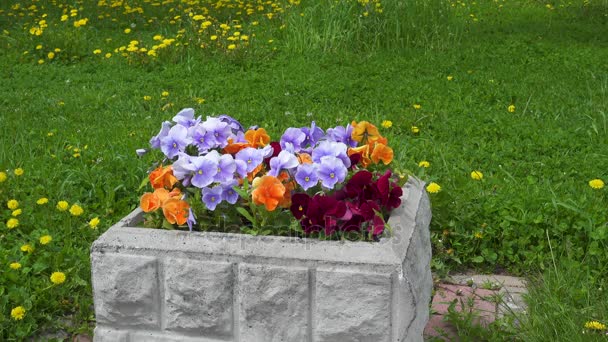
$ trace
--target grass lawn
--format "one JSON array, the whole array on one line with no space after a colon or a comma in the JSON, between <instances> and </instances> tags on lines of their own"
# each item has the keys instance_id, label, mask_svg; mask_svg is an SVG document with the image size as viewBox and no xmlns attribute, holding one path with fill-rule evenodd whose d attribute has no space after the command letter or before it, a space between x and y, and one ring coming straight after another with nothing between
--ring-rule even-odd
<instances>
[{"instance_id":1,"label":"grass lawn","mask_svg":"<svg viewBox=\"0 0 608 342\"><path fill-rule=\"evenodd\" d=\"M79 2L65 7L42 1L10 1L0 4L0 165L7 178L0 185L0 340L13 340L63 328L72 333L89 331L93 317L88 253L91 242L114 222L139 205L139 186L157 155L136 158L135 149L146 147L163 120L169 120L182 108L191 107L203 115L229 114L248 125L264 126L276 140L288 126L306 126L313 120L324 129L365 119L377 124L389 119L394 125L383 130L395 152L394 169L440 184L442 190L431 195L434 216L432 224L433 268L440 275L461 267L524 274L540 280L532 293L541 300L531 302L530 317L513 338L532 341L550 337L574 340L601 335L581 334L585 321L596 320L608 325L605 295L608 254L608 188L594 189L588 183L595 178L608 182L608 9L607 1L555 1L550 4L527 0L486 2L412 1L369 1L276 1L261 10L256 5L230 8L231 0L216 9L209 0L194 4L170 0L158 6L146 1L136 1L128 9L117 1ZM66 281L55 285L50 279L52 272L64 272ZM27 311L17 320L12 310L20 305ZM58 201L68 201L67 211L57 209ZM473 170L484 175L479 181L471 178ZM40 238L48 234L53 240L43 245ZM88 21L78 28L73 24L86 17ZM420 161L429 161L430 167L419 167Z\"/></svg>"}]
</instances>

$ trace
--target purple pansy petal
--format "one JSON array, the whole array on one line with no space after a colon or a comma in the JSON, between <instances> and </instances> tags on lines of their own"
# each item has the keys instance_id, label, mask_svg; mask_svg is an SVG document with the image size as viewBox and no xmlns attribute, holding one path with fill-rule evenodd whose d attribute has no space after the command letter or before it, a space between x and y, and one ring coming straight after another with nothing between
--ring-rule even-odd
<instances>
[{"instance_id":1,"label":"purple pansy petal","mask_svg":"<svg viewBox=\"0 0 608 342\"><path fill-rule=\"evenodd\" d=\"M206 187L202 189L202 200L207 208L209 210L214 211L217 205L222 202L222 194L223 190L221 186L217 186L213 188L208 188Z\"/></svg>"},{"instance_id":2,"label":"purple pansy petal","mask_svg":"<svg viewBox=\"0 0 608 342\"><path fill-rule=\"evenodd\" d=\"M299 162L296 156L291 153L284 150L280 152L278 156L274 157L270 160L270 165L271 169L268 174L275 177L279 174L282 169L292 169L298 166Z\"/></svg>"},{"instance_id":3,"label":"purple pansy petal","mask_svg":"<svg viewBox=\"0 0 608 342\"><path fill-rule=\"evenodd\" d=\"M192 138L192 142L198 149L201 154L214 147L215 147L216 142L212 132L207 132L201 125L197 125L191 128L190 128L189 132Z\"/></svg>"},{"instance_id":4,"label":"purple pansy petal","mask_svg":"<svg viewBox=\"0 0 608 342\"><path fill-rule=\"evenodd\" d=\"M347 173L347 169L344 165L341 160L335 157L331 156L326 156L322 158L319 164L317 173L321 181L323 186L329 189L333 189L336 184L343 182L345 178Z\"/></svg>"},{"instance_id":5,"label":"purple pansy petal","mask_svg":"<svg viewBox=\"0 0 608 342\"><path fill-rule=\"evenodd\" d=\"M188 136L188 129L181 125L177 125L172 127L169 131L168 135L161 139L161 151L170 159L174 158L179 152L183 152L191 140Z\"/></svg>"},{"instance_id":6,"label":"purple pansy petal","mask_svg":"<svg viewBox=\"0 0 608 342\"><path fill-rule=\"evenodd\" d=\"M223 192L222 193L222 199L227 202L231 204L235 204L238 200L239 198L239 194L234 190L234 186L237 186L237 182L236 181L228 183L222 185Z\"/></svg>"},{"instance_id":7,"label":"purple pansy petal","mask_svg":"<svg viewBox=\"0 0 608 342\"><path fill-rule=\"evenodd\" d=\"M207 156L201 157L195 157L191 158L191 162L190 167L193 171L193 175L191 181L192 185L196 187L201 188L205 187L213 183L215 176L218 171L218 163L214 159Z\"/></svg>"},{"instance_id":8,"label":"purple pansy petal","mask_svg":"<svg viewBox=\"0 0 608 342\"><path fill-rule=\"evenodd\" d=\"M168 135L172 125L172 123L168 121L166 121L162 123L162 125L161 129L157 135L151 138L149 142L151 147L151 148L158 149L160 148L161 140L163 138Z\"/></svg>"},{"instance_id":9,"label":"purple pansy petal","mask_svg":"<svg viewBox=\"0 0 608 342\"><path fill-rule=\"evenodd\" d=\"M244 161L246 164L246 169L247 173L251 172L263 162L263 150L259 150L254 148L249 147L240 151L235 155L235 159Z\"/></svg>"},{"instance_id":10,"label":"purple pansy petal","mask_svg":"<svg viewBox=\"0 0 608 342\"><path fill-rule=\"evenodd\" d=\"M301 146L305 139L306 139L306 135L301 129L297 128L290 127L285 131L280 140L280 145L282 149L293 153L301 151Z\"/></svg>"},{"instance_id":11,"label":"purple pansy petal","mask_svg":"<svg viewBox=\"0 0 608 342\"><path fill-rule=\"evenodd\" d=\"M228 124L232 130L237 131L244 132L243 126L240 123L240 122L233 118L227 115L223 114L218 116L218 119Z\"/></svg>"},{"instance_id":12,"label":"purple pansy petal","mask_svg":"<svg viewBox=\"0 0 608 342\"><path fill-rule=\"evenodd\" d=\"M172 120L180 125L184 126L184 127L188 128L192 127L196 125L200 122L200 117L197 119L195 119L194 114L195 114L194 109L190 108L185 108L180 111Z\"/></svg>"},{"instance_id":13,"label":"purple pansy petal","mask_svg":"<svg viewBox=\"0 0 608 342\"><path fill-rule=\"evenodd\" d=\"M296 181L305 191L312 187L316 186L318 182L319 178L318 179L317 171L315 165L311 164L302 164L298 166L295 176Z\"/></svg>"},{"instance_id":14,"label":"purple pansy petal","mask_svg":"<svg viewBox=\"0 0 608 342\"><path fill-rule=\"evenodd\" d=\"M324 132L321 128L317 127L315 122L313 121L311 125L311 127L302 127L301 130L305 135L305 139L301 145L302 148L306 148L308 146L313 147L320 139L324 137Z\"/></svg>"},{"instance_id":15,"label":"purple pansy petal","mask_svg":"<svg viewBox=\"0 0 608 342\"><path fill-rule=\"evenodd\" d=\"M218 172L215 177L216 182L224 183L234 178L234 174L236 170L236 165L235 161L231 155L227 154L221 156L219 159L218 166Z\"/></svg>"},{"instance_id":16,"label":"purple pansy petal","mask_svg":"<svg viewBox=\"0 0 608 342\"><path fill-rule=\"evenodd\" d=\"M193 213L192 208L189 208L189 214L187 220L187 224L191 233L193 226L193 225L197 223L197 222Z\"/></svg>"}]
</instances>

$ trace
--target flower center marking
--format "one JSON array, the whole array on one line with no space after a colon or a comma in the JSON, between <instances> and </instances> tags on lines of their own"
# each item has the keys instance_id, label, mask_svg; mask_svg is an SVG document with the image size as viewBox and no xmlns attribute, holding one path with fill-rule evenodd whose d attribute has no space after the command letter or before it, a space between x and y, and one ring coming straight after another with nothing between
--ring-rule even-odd
<instances>
[{"instance_id":1,"label":"flower center marking","mask_svg":"<svg viewBox=\"0 0 608 342\"><path fill-rule=\"evenodd\" d=\"M247 161L248 164L251 164L252 162L251 158L250 160L249 158Z\"/></svg>"},{"instance_id":2,"label":"flower center marking","mask_svg":"<svg viewBox=\"0 0 608 342\"><path fill-rule=\"evenodd\" d=\"M174 147L172 148L177 148L177 144L174 142L172 146Z\"/></svg>"},{"instance_id":3,"label":"flower center marking","mask_svg":"<svg viewBox=\"0 0 608 342\"><path fill-rule=\"evenodd\" d=\"M306 182L309 182L310 181L310 177L306 176L305 179Z\"/></svg>"},{"instance_id":4,"label":"flower center marking","mask_svg":"<svg viewBox=\"0 0 608 342\"><path fill-rule=\"evenodd\" d=\"M215 202L216 197L214 196L211 197L211 202Z\"/></svg>"},{"instance_id":5,"label":"flower center marking","mask_svg":"<svg viewBox=\"0 0 608 342\"><path fill-rule=\"evenodd\" d=\"M334 179L335 178L335 174L333 173L334 172L330 173L330 178Z\"/></svg>"},{"instance_id":6,"label":"flower center marking","mask_svg":"<svg viewBox=\"0 0 608 342\"><path fill-rule=\"evenodd\" d=\"M303 207L300 205L298 208L299 211L303 211Z\"/></svg>"},{"instance_id":7,"label":"flower center marking","mask_svg":"<svg viewBox=\"0 0 608 342\"><path fill-rule=\"evenodd\" d=\"M203 171L202 170L198 170L198 174L201 175L203 174Z\"/></svg>"}]
</instances>

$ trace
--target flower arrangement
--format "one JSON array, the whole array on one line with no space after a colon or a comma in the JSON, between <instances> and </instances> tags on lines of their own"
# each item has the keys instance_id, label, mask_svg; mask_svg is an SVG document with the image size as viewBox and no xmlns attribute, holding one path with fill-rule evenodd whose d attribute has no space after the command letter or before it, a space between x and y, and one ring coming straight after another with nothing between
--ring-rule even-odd
<instances>
[{"instance_id":1,"label":"flower arrangement","mask_svg":"<svg viewBox=\"0 0 608 342\"><path fill-rule=\"evenodd\" d=\"M323 130L313 122L310 127L287 128L278 141L273 141L265 129L255 126L245 130L237 120L226 115L205 118L195 117L194 109L188 108L179 112L172 120L163 122L160 132L150 140L151 149L161 151L165 158L149 175L148 180L154 190L141 196L140 205L146 214L145 225L150 227L174 229L187 227L191 230L215 230L259 234L311 236L326 239L354 239L377 240L387 229L386 222L391 211L401 204L403 178L396 175L386 167L393 160L393 151L376 126L366 121L356 122ZM139 156L147 153L150 149L137 150Z\"/></svg>"}]
</instances>

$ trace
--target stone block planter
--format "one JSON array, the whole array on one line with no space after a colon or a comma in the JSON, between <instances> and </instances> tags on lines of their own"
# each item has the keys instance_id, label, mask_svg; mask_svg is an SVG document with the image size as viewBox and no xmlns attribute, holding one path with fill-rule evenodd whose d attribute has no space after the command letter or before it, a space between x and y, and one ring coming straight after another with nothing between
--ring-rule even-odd
<instances>
[{"instance_id":1,"label":"stone block planter","mask_svg":"<svg viewBox=\"0 0 608 342\"><path fill-rule=\"evenodd\" d=\"M92 273L96 318L95 341L199 341L203 342L340 341L422 341L422 334L429 315L432 284L430 268L431 249L429 236L430 204L422 182L411 178L404 188L402 205L393 211L389 221L394 234L375 243L362 242L325 241L285 237L259 237L237 234L188 232L135 228L142 219L141 211L135 210L95 241L91 251Z\"/></svg>"}]
</instances>

